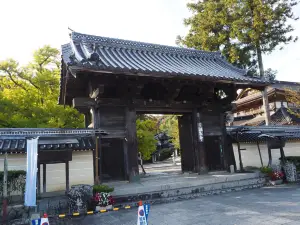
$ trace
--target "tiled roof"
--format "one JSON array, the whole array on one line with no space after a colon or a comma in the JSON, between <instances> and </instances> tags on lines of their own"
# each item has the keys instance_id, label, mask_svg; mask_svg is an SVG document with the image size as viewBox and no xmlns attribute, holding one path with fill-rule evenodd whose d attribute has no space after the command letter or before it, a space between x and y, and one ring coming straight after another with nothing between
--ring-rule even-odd
<instances>
[{"instance_id":1,"label":"tiled roof","mask_svg":"<svg viewBox=\"0 0 300 225\"><path fill-rule=\"evenodd\" d=\"M275 136L280 136L290 141L296 140L300 140L300 126L276 126L273 125L269 126L257 126L253 127L249 126L235 126L227 127L227 134L232 138L233 142L236 142L236 130L239 129L243 129L243 132L239 132L239 133L238 137L240 142L250 142L263 141L267 141L265 140L267 139L258 137L263 134L265 134Z\"/></svg>"},{"instance_id":2,"label":"tiled roof","mask_svg":"<svg viewBox=\"0 0 300 225\"><path fill-rule=\"evenodd\" d=\"M95 144L93 138L89 137L91 138L81 138L69 139L71 138L65 139L60 139L59 143L56 139L49 140L41 139L39 141L39 145L38 143L39 150L91 150L95 148ZM8 151L9 152L22 152L26 153L26 139L21 137L12 137L11 139L3 138L5 139L0 139L0 153Z\"/></svg>"},{"instance_id":3,"label":"tiled roof","mask_svg":"<svg viewBox=\"0 0 300 225\"><path fill-rule=\"evenodd\" d=\"M247 83L257 83L264 84L264 81L244 76L246 74L246 70L235 67L226 61L219 52L209 52L186 48L175 47L131 41L111 38L95 36L72 32L70 43L62 46L62 53L63 61L69 66L79 69L87 68L91 70L98 70L112 72L125 72L137 74L159 74L167 76L197 76L206 79L233 81Z\"/></svg>"},{"instance_id":4,"label":"tiled roof","mask_svg":"<svg viewBox=\"0 0 300 225\"><path fill-rule=\"evenodd\" d=\"M26 138L39 137L38 144L39 150L91 150L95 148L95 143L93 137L96 135L106 135L107 133L102 130L98 129L68 129L46 128L0 128L0 154L6 151L11 152L26 152Z\"/></svg>"},{"instance_id":5,"label":"tiled roof","mask_svg":"<svg viewBox=\"0 0 300 225\"><path fill-rule=\"evenodd\" d=\"M284 107L281 107L269 116L271 117L270 124L273 125L286 125L295 124L293 125L299 124L300 126L300 118L299 118L291 113L290 113L288 109ZM262 115L249 120L244 122L239 125L243 126L264 126L265 124L265 117L266 116Z\"/></svg>"}]
</instances>

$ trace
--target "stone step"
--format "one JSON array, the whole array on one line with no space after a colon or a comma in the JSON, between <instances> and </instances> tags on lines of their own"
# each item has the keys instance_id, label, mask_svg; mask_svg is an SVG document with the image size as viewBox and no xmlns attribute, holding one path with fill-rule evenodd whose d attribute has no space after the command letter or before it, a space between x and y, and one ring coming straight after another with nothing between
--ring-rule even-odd
<instances>
[{"instance_id":1,"label":"stone step","mask_svg":"<svg viewBox=\"0 0 300 225\"><path fill-rule=\"evenodd\" d=\"M211 183L200 185L186 187L170 188L172 186L167 186L163 189L158 191L139 193L133 194L119 195L115 195L114 197L116 201L116 207L124 207L129 205L133 207L137 205L140 200L147 203L153 204L166 203L174 201L184 200L196 198L203 196L221 194L235 191L239 191L243 190L263 187L265 185L266 181L264 177L256 177L247 179L237 180L215 183Z\"/></svg>"}]
</instances>

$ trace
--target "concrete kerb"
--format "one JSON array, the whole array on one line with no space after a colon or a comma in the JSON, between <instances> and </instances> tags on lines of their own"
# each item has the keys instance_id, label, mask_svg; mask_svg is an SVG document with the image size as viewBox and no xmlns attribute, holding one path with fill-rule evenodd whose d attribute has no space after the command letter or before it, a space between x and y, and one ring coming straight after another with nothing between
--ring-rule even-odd
<instances>
[{"instance_id":1,"label":"concrete kerb","mask_svg":"<svg viewBox=\"0 0 300 225\"><path fill-rule=\"evenodd\" d=\"M132 206L128 205L127 206L119 208L117 207L111 208L113 209L108 209L96 211L97 210L93 211L88 211L85 213L74 212L74 213L59 214L57 215L51 215L50 218L54 218L57 217L61 219L68 217L76 217L84 215L85 216L89 215L93 215L101 213L105 213L107 212L114 211L127 210L132 208Z\"/></svg>"}]
</instances>

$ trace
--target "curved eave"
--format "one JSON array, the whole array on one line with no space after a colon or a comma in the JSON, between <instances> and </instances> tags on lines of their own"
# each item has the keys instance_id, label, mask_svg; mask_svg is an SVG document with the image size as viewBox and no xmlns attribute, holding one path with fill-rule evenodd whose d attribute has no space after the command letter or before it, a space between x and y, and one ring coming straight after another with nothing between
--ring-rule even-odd
<instances>
[{"instance_id":1,"label":"curved eave","mask_svg":"<svg viewBox=\"0 0 300 225\"><path fill-rule=\"evenodd\" d=\"M243 85L252 85L254 84L258 86L265 86L269 84L264 81L248 78L246 77L241 79L239 78L229 78L225 76L216 76L212 75L200 74L194 75L186 73L164 72L154 72L132 69L122 69L110 67L101 66L87 65L69 65L69 69L74 76L78 73L82 73L86 72L97 73L104 74L102 73L121 74L139 76L148 76L159 77L174 78L178 78L208 81L213 81L223 83L233 83Z\"/></svg>"}]
</instances>

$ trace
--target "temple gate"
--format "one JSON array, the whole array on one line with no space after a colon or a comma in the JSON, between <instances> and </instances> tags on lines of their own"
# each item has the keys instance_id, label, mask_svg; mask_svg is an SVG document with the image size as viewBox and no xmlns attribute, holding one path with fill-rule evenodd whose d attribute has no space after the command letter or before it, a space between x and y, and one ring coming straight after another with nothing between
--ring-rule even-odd
<instances>
[{"instance_id":1,"label":"temple gate","mask_svg":"<svg viewBox=\"0 0 300 225\"><path fill-rule=\"evenodd\" d=\"M101 181L107 177L137 181L139 172L137 161L138 149L136 131L136 114L180 114L179 123L180 143L182 151L182 170L205 174L210 169L228 169L233 162L231 148L228 147L225 123L225 114L232 109L232 101L236 99L238 88L250 87L263 90L267 82L246 76L246 71L235 67L227 62L219 52L208 52L191 49L166 46L102 37L71 32L70 43L62 46L62 61L61 82L59 103L65 105L72 105L85 115L86 125L93 128L100 128L109 134L100 139L94 154L94 167Z\"/></svg>"}]
</instances>

